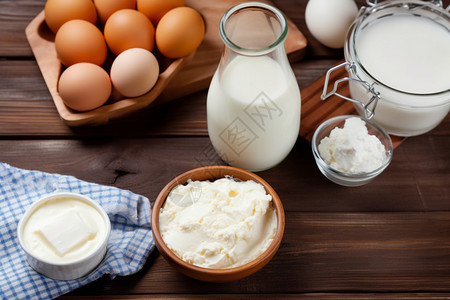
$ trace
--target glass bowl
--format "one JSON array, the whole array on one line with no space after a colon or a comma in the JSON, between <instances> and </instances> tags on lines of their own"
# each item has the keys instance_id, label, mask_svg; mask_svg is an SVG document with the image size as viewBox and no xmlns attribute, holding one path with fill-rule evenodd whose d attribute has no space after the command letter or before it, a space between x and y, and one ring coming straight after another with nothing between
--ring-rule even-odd
<instances>
[{"instance_id":1,"label":"glass bowl","mask_svg":"<svg viewBox=\"0 0 450 300\"><path fill-rule=\"evenodd\" d=\"M391 162L393 154L393 147L391 139L388 133L380 126L359 116L351 115L343 115L329 119L321 124L316 130L312 139L312 152L319 170L331 181L342 186L354 187L366 184L384 171ZM338 170L330 166L321 156L318 149L320 143L322 139L329 136L331 131L336 127L343 128L346 119L354 117L358 118L364 121L369 134L370 135L375 135L384 147L386 152L386 157L381 166L374 170L369 172L349 173Z\"/></svg>"}]
</instances>

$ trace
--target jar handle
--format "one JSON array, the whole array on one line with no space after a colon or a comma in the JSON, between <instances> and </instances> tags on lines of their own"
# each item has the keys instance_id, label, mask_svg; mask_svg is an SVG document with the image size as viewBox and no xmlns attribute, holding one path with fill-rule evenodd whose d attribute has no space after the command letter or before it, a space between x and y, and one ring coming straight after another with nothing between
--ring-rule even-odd
<instances>
[{"instance_id":1,"label":"jar handle","mask_svg":"<svg viewBox=\"0 0 450 300\"><path fill-rule=\"evenodd\" d=\"M335 95L343 99L357 104L361 106L364 110L366 119L370 119L374 116L376 107L381 94L374 89L374 83L370 84L370 83L361 79L358 75L356 71L356 66L354 62L345 62L328 70L325 79L323 92L321 96L321 100L323 101L330 97L330 96ZM372 96L368 103L366 104L358 100L356 100L338 93L337 90L340 83L345 81L354 81L362 84L372 95ZM347 73L350 69L354 73L357 78L346 77L339 79L334 82L334 86L331 92L327 93L329 82L329 78L331 73L336 70L341 68L346 67Z\"/></svg>"}]
</instances>

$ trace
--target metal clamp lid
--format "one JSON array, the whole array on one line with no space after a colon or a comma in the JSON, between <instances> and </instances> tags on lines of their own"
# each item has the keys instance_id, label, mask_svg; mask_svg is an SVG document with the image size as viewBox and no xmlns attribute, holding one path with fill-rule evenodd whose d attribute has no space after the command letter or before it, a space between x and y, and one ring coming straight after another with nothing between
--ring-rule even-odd
<instances>
[{"instance_id":1,"label":"metal clamp lid","mask_svg":"<svg viewBox=\"0 0 450 300\"><path fill-rule=\"evenodd\" d=\"M376 91L374 87L374 83L370 84L370 83L361 79L358 75L356 71L356 66L354 62L345 62L328 70L326 74L323 92L321 96L321 100L323 101L330 97L330 96L335 95L343 99L357 104L361 106L364 110L366 119L370 119L374 116L376 107L379 99L380 99L380 93ZM358 100L353 99L338 93L337 94L338 84L345 81L353 81L361 83L372 95L371 99L366 104ZM330 74L334 71L342 67L346 67L347 73L350 69L357 78L346 77L339 79L334 82L334 86L331 92L327 93L329 81Z\"/></svg>"},{"instance_id":2,"label":"metal clamp lid","mask_svg":"<svg viewBox=\"0 0 450 300\"><path fill-rule=\"evenodd\" d=\"M440 7L443 8L443 1L441 0L429 0L430 3ZM373 7L377 5L378 3L378 1L376 0L366 0L367 5L370 5L368 6ZM450 5L449 5L444 9L449 12L450 12Z\"/></svg>"}]
</instances>

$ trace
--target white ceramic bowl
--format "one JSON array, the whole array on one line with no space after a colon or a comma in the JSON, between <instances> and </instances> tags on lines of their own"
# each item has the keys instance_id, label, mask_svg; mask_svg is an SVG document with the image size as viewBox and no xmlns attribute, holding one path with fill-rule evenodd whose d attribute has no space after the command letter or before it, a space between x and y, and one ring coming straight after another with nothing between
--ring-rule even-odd
<instances>
[{"instance_id":1,"label":"white ceramic bowl","mask_svg":"<svg viewBox=\"0 0 450 300\"><path fill-rule=\"evenodd\" d=\"M109 218L101 206L88 197L78 194L66 192L56 193L47 195L34 202L27 210L18 225L17 233L20 245L26 254L28 264L36 271L50 278L60 280L71 280L82 277L92 271L103 259L106 253L108 241L111 229L111 226ZM57 198L62 198L67 197L84 202L95 208L99 213L105 223L105 233L100 242L93 251L89 252L86 256L80 258L69 262L55 262L40 258L33 254L33 252L28 249L23 240L23 234L24 228L31 215L42 205L47 201Z\"/></svg>"},{"instance_id":2,"label":"white ceramic bowl","mask_svg":"<svg viewBox=\"0 0 450 300\"><path fill-rule=\"evenodd\" d=\"M366 126L370 135L375 135L380 140L386 151L386 158L382 166L370 172L366 172L354 174L342 172L333 168L324 161L320 155L318 150L318 146L323 138L328 136L333 129L337 127L343 128L346 119L353 117L361 117L353 115L343 115L341 116L334 117L322 123L316 130L312 139L312 151L318 167L322 174L334 183L344 186L354 187L366 184L384 171L391 162L393 154L393 148L392 141L388 133L381 127L377 124L361 118L366 124Z\"/></svg>"}]
</instances>

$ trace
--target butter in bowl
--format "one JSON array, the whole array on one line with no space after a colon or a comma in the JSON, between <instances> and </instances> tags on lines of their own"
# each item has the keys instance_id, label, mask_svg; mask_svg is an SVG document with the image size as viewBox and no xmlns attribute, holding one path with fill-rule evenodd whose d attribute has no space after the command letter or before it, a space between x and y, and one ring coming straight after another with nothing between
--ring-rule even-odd
<instances>
[{"instance_id":1,"label":"butter in bowl","mask_svg":"<svg viewBox=\"0 0 450 300\"><path fill-rule=\"evenodd\" d=\"M78 194L65 192L46 195L32 204L27 210L19 223L17 231L19 242L27 257L28 264L38 272L50 278L60 280L71 280L79 278L91 272L104 258L111 229L110 221L106 213L98 204L88 197Z\"/></svg>"}]
</instances>

